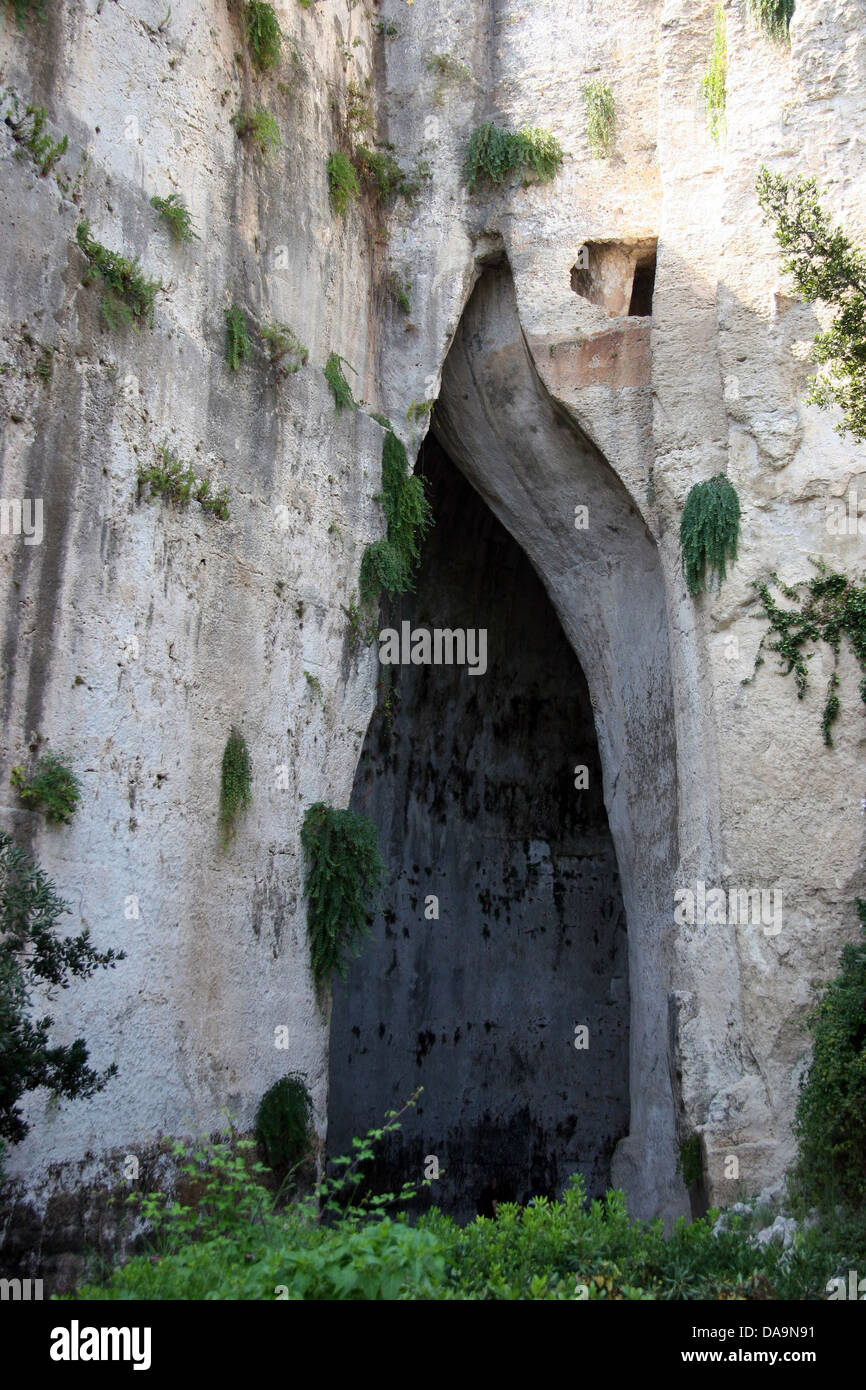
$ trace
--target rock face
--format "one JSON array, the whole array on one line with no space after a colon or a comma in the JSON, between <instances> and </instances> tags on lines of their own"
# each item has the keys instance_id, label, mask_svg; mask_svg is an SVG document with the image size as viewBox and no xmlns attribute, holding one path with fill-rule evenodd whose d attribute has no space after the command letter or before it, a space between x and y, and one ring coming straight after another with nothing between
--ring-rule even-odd
<instances>
[{"instance_id":1,"label":"rock face","mask_svg":"<svg viewBox=\"0 0 866 1390\"><path fill-rule=\"evenodd\" d=\"M586 679L628 932L630 1124L610 1173L638 1215L689 1210L675 1167L677 1145L701 1136L704 1199L723 1205L779 1179L792 1155L791 1116L809 1044L801 1025L815 984L832 974L862 886L862 716L854 658L840 655L842 715L828 750L818 728L829 659L821 653L805 700L767 663L747 687L761 633L750 583L776 569L788 583L809 577L814 554L850 572L863 563L862 537L828 529L828 501L866 490L866 453L803 399L816 311L792 299L753 192L759 165L816 175L829 209L864 243L864 162L856 157L866 114L866 30L862 0L797 0L789 48L770 43L727 4L729 76L725 143L709 140L699 93L712 42L713 5L633 0L603 11L587 0L509 7L497 0L387 0L371 14L342 0L274 5L287 38L278 69L259 74L245 49L241 8L217 0L124 6L48 2L44 21L16 31L8 5L0 16L3 84L46 111L49 133L69 146L44 178L10 123L1 124L3 499L42 499L44 538L3 534L3 823L38 859L100 948L121 947L127 959L53 1002L59 1041L85 1036L95 1066L117 1061L118 1076L94 1099L53 1107L41 1093L28 1100L31 1135L9 1154L8 1241L38 1269L70 1247L41 1218L66 1185L122 1183L126 1157L150 1154L159 1137L217 1128L225 1105L246 1128L265 1089L288 1069L305 1071L326 1140L329 1023L311 984L298 838L305 808L317 800L348 805L380 674L375 648L355 645L347 618L365 545L380 535L381 411L416 453L435 398L435 435L531 564ZM739 560L720 592L690 599L679 568L678 520L692 484L725 471L743 507ZM468 195L460 171L469 133L482 119L552 128L567 155L555 181ZM84 216L94 237L163 282L152 330L108 329L75 234ZM388 141L419 190L387 212L368 191L340 218L328 200L328 154L375 138ZM85 791L73 825L54 828L20 807L8 779L34 743L69 753ZM229 520L139 497L137 477L165 445L229 495ZM232 725L244 732L253 760L252 804L225 854L218 839L219 762ZM781 920L677 921L676 889L781 893ZM590 156L581 85L601 76L614 92L617 134L608 160ZM299 372L278 381L255 328L271 318L290 325L310 354ZM268 160L237 135L230 117L261 104L274 114L284 143ZM176 245L149 200L176 190L190 206L201 241ZM249 320L253 355L234 373L226 365L224 310L235 302ZM361 409L337 412L321 368L337 352ZM549 961L524 948L537 998L548 998ZM538 763L570 758L571 726ZM393 274L412 283L408 315L392 295ZM418 904L409 942L426 929Z\"/></svg>"}]
</instances>

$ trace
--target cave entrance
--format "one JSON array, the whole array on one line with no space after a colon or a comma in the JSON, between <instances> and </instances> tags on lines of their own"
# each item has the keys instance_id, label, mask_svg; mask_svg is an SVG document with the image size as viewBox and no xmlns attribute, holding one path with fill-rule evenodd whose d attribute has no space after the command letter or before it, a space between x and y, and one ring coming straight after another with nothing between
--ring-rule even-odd
<instances>
[{"instance_id":1,"label":"cave entrance","mask_svg":"<svg viewBox=\"0 0 866 1390\"><path fill-rule=\"evenodd\" d=\"M437 520L422 553L416 591L384 614L384 627L465 630L468 651L485 650L467 634L486 631L485 665L380 665L379 699L357 770L351 805L374 819L391 877L371 939L351 967L346 991L335 986L330 1049L329 1154L350 1153L352 1137L378 1125L421 1085L423 1093L385 1149L372 1177L377 1190L398 1190L406 1180L419 1181L434 1158L441 1172L428 1197L461 1220L489 1210L491 1198L522 1201L535 1193L557 1198L571 1173L580 1170L593 1197L610 1186L612 1150L629 1128L628 1038L629 1012L627 933L614 845L607 819L592 708L584 676L541 582L521 549L432 436L419 459Z\"/></svg>"}]
</instances>

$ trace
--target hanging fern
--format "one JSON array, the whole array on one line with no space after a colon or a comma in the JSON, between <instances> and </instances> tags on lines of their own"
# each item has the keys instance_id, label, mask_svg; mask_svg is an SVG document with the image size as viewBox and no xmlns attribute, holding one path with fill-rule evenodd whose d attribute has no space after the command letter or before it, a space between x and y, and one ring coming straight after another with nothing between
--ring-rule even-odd
<instances>
[{"instance_id":1,"label":"hanging fern","mask_svg":"<svg viewBox=\"0 0 866 1390\"><path fill-rule=\"evenodd\" d=\"M219 817L222 841L224 850L235 834L238 815L251 803L251 764L247 745L242 733L233 727L227 741L222 760L221 779L220 812Z\"/></svg>"},{"instance_id":2,"label":"hanging fern","mask_svg":"<svg viewBox=\"0 0 866 1390\"><path fill-rule=\"evenodd\" d=\"M377 894L385 878L385 868L379 852L376 827L366 816L347 810L339 810L319 801L307 810L301 832L301 842L305 860L305 894L308 904L308 928L313 976L320 990L327 983L333 971L345 978L348 966L344 953L347 947L356 951L360 940L367 936Z\"/></svg>"},{"instance_id":3,"label":"hanging fern","mask_svg":"<svg viewBox=\"0 0 866 1390\"><path fill-rule=\"evenodd\" d=\"M555 137L548 131L528 127L518 131L509 131L488 122L478 126L471 135L464 162L464 177L468 191L472 193L480 182L499 186L513 171L526 170L534 172L539 182L549 181L555 176L563 160L563 151Z\"/></svg>"},{"instance_id":4,"label":"hanging fern","mask_svg":"<svg viewBox=\"0 0 866 1390\"><path fill-rule=\"evenodd\" d=\"M609 86L606 82L599 80L584 85L582 92L587 118L587 139L592 154L597 158L606 158L612 146L615 128L615 112L613 95Z\"/></svg>"},{"instance_id":5,"label":"hanging fern","mask_svg":"<svg viewBox=\"0 0 866 1390\"><path fill-rule=\"evenodd\" d=\"M860 696L866 704L866 579L858 583L844 574L832 572L822 559L814 561L818 572L810 581L794 586L783 585L774 572L766 583L753 581L768 627L761 639L752 676L745 679L742 684L752 683L756 671L763 662L764 649L778 653L785 675L794 672L798 698L803 699L808 686L807 648L823 640L834 652L834 669L829 678L821 723L825 745L833 746L831 727L842 710L837 692L839 682L836 670L842 637L846 637L861 669ZM776 585L791 607L780 607L770 591Z\"/></svg>"},{"instance_id":6,"label":"hanging fern","mask_svg":"<svg viewBox=\"0 0 866 1390\"><path fill-rule=\"evenodd\" d=\"M709 566L709 580L716 573L720 585L726 574L726 563L736 559L740 514L739 500L735 489L724 475L720 474L707 481L696 484L689 493L681 519L680 541L683 569L690 594L695 595L708 587L706 571Z\"/></svg>"},{"instance_id":7,"label":"hanging fern","mask_svg":"<svg viewBox=\"0 0 866 1390\"><path fill-rule=\"evenodd\" d=\"M781 43L789 43L789 29L795 6L795 0L747 0L747 10L753 23L770 37Z\"/></svg>"},{"instance_id":8,"label":"hanging fern","mask_svg":"<svg viewBox=\"0 0 866 1390\"><path fill-rule=\"evenodd\" d=\"M725 126L727 73L726 20L724 8L720 3L716 8L713 46L708 68L702 80L702 92L706 107L707 122L712 139L718 142L724 133Z\"/></svg>"},{"instance_id":9,"label":"hanging fern","mask_svg":"<svg viewBox=\"0 0 866 1390\"><path fill-rule=\"evenodd\" d=\"M383 443L382 460L382 475L383 489L380 495L386 519L386 537L366 547L361 566L360 587L362 600L366 603L374 602L383 588L391 597L414 590L412 573L419 556L421 542L433 523L432 511L426 496L424 480L420 476L408 474L408 462L405 448L389 426Z\"/></svg>"},{"instance_id":10,"label":"hanging fern","mask_svg":"<svg viewBox=\"0 0 866 1390\"><path fill-rule=\"evenodd\" d=\"M354 371L349 362L332 351L324 368L323 373L335 399L335 406L338 413L344 408L354 409L356 405L350 386L342 370L341 364L348 366L350 370Z\"/></svg>"}]
</instances>

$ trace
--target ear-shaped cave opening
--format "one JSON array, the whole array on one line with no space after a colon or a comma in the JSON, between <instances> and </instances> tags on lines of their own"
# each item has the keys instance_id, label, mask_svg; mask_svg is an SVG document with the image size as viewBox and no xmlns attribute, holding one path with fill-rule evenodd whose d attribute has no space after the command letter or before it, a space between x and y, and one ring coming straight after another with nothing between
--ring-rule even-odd
<instances>
[{"instance_id":1,"label":"ear-shaped cave opening","mask_svg":"<svg viewBox=\"0 0 866 1390\"><path fill-rule=\"evenodd\" d=\"M423 1085L421 1098L382 1152L372 1178L378 1190L393 1190L438 1168L429 1197L462 1220L486 1211L493 1199L525 1201L532 1193L557 1197L571 1173L581 1171L594 1197L610 1186L610 1155L628 1128L628 967L625 919L615 853L603 800L600 762L586 681L541 583L522 551L437 443L430 439L420 460L437 522L423 550L416 591L385 615L385 625L397 635L431 633L430 656L436 658L435 630L466 633L466 664L381 665L380 699L359 762L351 805L374 819L391 876L371 939L351 968L346 992L335 988L331 1042L329 1150L335 1156Z\"/></svg>"}]
</instances>

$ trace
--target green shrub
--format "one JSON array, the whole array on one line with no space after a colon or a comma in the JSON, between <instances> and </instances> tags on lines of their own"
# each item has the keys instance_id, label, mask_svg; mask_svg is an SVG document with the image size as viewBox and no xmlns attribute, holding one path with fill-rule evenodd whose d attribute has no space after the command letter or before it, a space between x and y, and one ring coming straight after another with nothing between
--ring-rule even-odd
<instances>
[{"instance_id":1,"label":"green shrub","mask_svg":"<svg viewBox=\"0 0 866 1390\"><path fill-rule=\"evenodd\" d=\"M246 741L242 733L233 726L223 753L221 769L219 820L222 843L224 850L236 834L238 816L251 804L251 763Z\"/></svg>"},{"instance_id":2,"label":"green shrub","mask_svg":"<svg viewBox=\"0 0 866 1390\"><path fill-rule=\"evenodd\" d=\"M36 810L42 810L49 823L71 823L80 800L81 792L80 784L65 757L50 751L39 758L30 777L22 766L13 767L10 780L23 804Z\"/></svg>"},{"instance_id":3,"label":"green shrub","mask_svg":"<svg viewBox=\"0 0 866 1390\"><path fill-rule=\"evenodd\" d=\"M866 1210L866 935L857 944L845 944L840 959L840 970L808 1017L808 1025L815 1035L811 1066L802 1080L794 1127L799 1153L794 1179L808 1202L833 1208L839 1201L851 1208ZM866 901L859 899L857 905L862 930L866 933Z\"/></svg>"},{"instance_id":4,"label":"green shrub","mask_svg":"<svg viewBox=\"0 0 866 1390\"><path fill-rule=\"evenodd\" d=\"M346 155L341 152L335 152L330 155L326 165L330 195L334 208L338 215L343 216L351 202L357 199L360 193L356 171L353 165Z\"/></svg>"},{"instance_id":5,"label":"green shrub","mask_svg":"<svg viewBox=\"0 0 866 1390\"><path fill-rule=\"evenodd\" d=\"M137 331L141 323L153 328L156 293L164 288L160 281L147 279L143 274L137 258L131 261L108 249L90 237L89 223L85 218L78 225L75 239L89 262L89 270L85 278L85 284L98 273L107 289L102 301L103 315L109 327L113 328L123 321Z\"/></svg>"},{"instance_id":6,"label":"green shrub","mask_svg":"<svg viewBox=\"0 0 866 1390\"><path fill-rule=\"evenodd\" d=\"M225 312L226 336L226 361L230 370L234 371L238 370L242 362L249 359L252 354L248 333L245 315L238 305L232 304Z\"/></svg>"},{"instance_id":7,"label":"green shrub","mask_svg":"<svg viewBox=\"0 0 866 1390\"><path fill-rule=\"evenodd\" d=\"M8 109L4 112L5 120L11 131L13 138L21 148L16 152L22 159L27 153L38 168L41 177L45 177L68 149L68 136L64 135L59 141L55 141L45 130L47 114L45 109L28 104L22 114L17 94L11 89L7 89L3 96L9 101Z\"/></svg>"},{"instance_id":8,"label":"green shrub","mask_svg":"<svg viewBox=\"0 0 866 1390\"><path fill-rule=\"evenodd\" d=\"M607 83L600 79L583 85L582 95L587 117L587 138L591 153L598 158L607 157L612 146L615 129L615 112L613 95Z\"/></svg>"},{"instance_id":9,"label":"green shrub","mask_svg":"<svg viewBox=\"0 0 866 1390\"><path fill-rule=\"evenodd\" d=\"M347 949L357 951L360 941L369 934L369 916L374 912L376 895L385 878L385 868L379 853L376 827L367 817L348 810L340 810L319 802L307 809L301 832L301 840L305 861L305 894L308 905L308 930L313 978L320 989L326 985L334 970L344 979L349 967L344 953Z\"/></svg>"},{"instance_id":10,"label":"green shrub","mask_svg":"<svg viewBox=\"0 0 866 1390\"><path fill-rule=\"evenodd\" d=\"M44 21L46 0L5 0L7 7L14 10L18 28L23 32L26 28L27 20L31 18L37 18L40 22Z\"/></svg>"},{"instance_id":11,"label":"green shrub","mask_svg":"<svg viewBox=\"0 0 866 1390\"><path fill-rule=\"evenodd\" d=\"M312 1112L312 1101L303 1076L291 1072L268 1089L260 1101L255 1120L255 1136L268 1166L282 1181L303 1162L309 1153Z\"/></svg>"},{"instance_id":12,"label":"green shrub","mask_svg":"<svg viewBox=\"0 0 866 1390\"><path fill-rule=\"evenodd\" d=\"M73 978L88 979L97 968L113 966L125 954L111 950L99 953L91 944L87 928L75 936L57 936L57 920L71 908L57 896L54 885L28 856L14 845L9 835L0 832L0 1139L15 1144L24 1138L31 1128L18 1107L24 1095L44 1085L58 1098L88 1098L101 1090L118 1069L113 1064L100 1074L87 1066L88 1050L82 1037L68 1044L49 1044L53 1019L33 1015L31 991L36 985L55 990L68 988Z\"/></svg>"},{"instance_id":13,"label":"green shrub","mask_svg":"<svg viewBox=\"0 0 866 1390\"><path fill-rule=\"evenodd\" d=\"M254 109L241 108L232 118L232 123L239 138L248 140L263 158L268 158L272 152L279 151L282 147L282 141L278 124L273 116L266 108L260 106Z\"/></svg>"},{"instance_id":14,"label":"green shrub","mask_svg":"<svg viewBox=\"0 0 866 1390\"><path fill-rule=\"evenodd\" d=\"M281 55L282 32L273 7L264 0L248 0L245 11L245 27L247 43L251 53L253 63L261 71L267 71L279 62Z\"/></svg>"},{"instance_id":15,"label":"green shrub","mask_svg":"<svg viewBox=\"0 0 866 1390\"><path fill-rule=\"evenodd\" d=\"M548 181L554 177L563 160L563 150L551 132L526 127L518 132L505 130L488 122L476 128L470 138L464 163L464 178L470 194L482 182L500 186L511 173L520 170L534 172L539 182Z\"/></svg>"},{"instance_id":16,"label":"green shrub","mask_svg":"<svg viewBox=\"0 0 866 1390\"><path fill-rule=\"evenodd\" d=\"M229 515L227 492L211 495L210 482L206 479L198 480L191 464L186 464L164 444L159 451L159 462L147 468L141 466L138 476L138 495L140 500L146 488L151 498L161 496L171 503L182 508L187 506L190 500L194 500L220 520L227 520Z\"/></svg>"},{"instance_id":17,"label":"green shrub","mask_svg":"<svg viewBox=\"0 0 866 1390\"><path fill-rule=\"evenodd\" d=\"M342 371L341 363L344 364L354 371L350 364L336 353L332 351L322 371L335 399L335 406L338 413L344 408L354 409L356 405L349 385Z\"/></svg>"},{"instance_id":18,"label":"green shrub","mask_svg":"<svg viewBox=\"0 0 866 1390\"><path fill-rule=\"evenodd\" d=\"M681 519L680 544L683 570L690 594L695 595L707 587L707 579L717 574L719 585L726 576L726 562L736 560L739 531L740 507L736 491L724 475L719 474L705 482L694 485L688 496ZM709 565L710 575L705 574Z\"/></svg>"},{"instance_id":19,"label":"green shrub","mask_svg":"<svg viewBox=\"0 0 866 1390\"><path fill-rule=\"evenodd\" d=\"M178 194L173 193L164 198L157 196L152 197L150 201L152 206L157 210L167 223L175 240L179 242L189 242L200 239L194 229L190 212Z\"/></svg>"},{"instance_id":20,"label":"green shrub","mask_svg":"<svg viewBox=\"0 0 866 1390\"><path fill-rule=\"evenodd\" d=\"M383 442L382 459L382 491L380 495L386 519L386 537L367 546L362 559L360 574L360 597L365 604L375 602L384 588L392 597L414 590L413 572L419 556L421 542L433 523L432 509L426 496L424 480L420 476L407 473L408 463L405 448L389 426Z\"/></svg>"},{"instance_id":21,"label":"green shrub","mask_svg":"<svg viewBox=\"0 0 866 1390\"><path fill-rule=\"evenodd\" d=\"M264 323L259 331L266 345L270 361L274 368L278 379L283 379L297 372L308 359L308 351L289 327L281 323L275 321Z\"/></svg>"},{"instance_id":22,"label":"green shrub","mask_svg":"<svg viewBox=\"0 0 866 1390\"><path fill-rule=\"evenodd\" d=\"M789 29L795 6L795 0L747 0L747 11L752 22L770 37L785 44L789 41Z\"/></svg>"},{"instance_id":23,"label":"green shrub","mask_svg":"<svg viewBox=\"0 0 866 1390\"><path fill-rule=\"evenodd\" d=\"M831 727L840 713L837 667L842 637L846 637L861 669L860 695L866 703L866 581L856 582L843 573L835 573L820 558L814 562L819 573L809 581L793 586L783 585L774 572L766 582L752 581L761 603L761 616L767 619L769 625L762 637L755 660L755 671L763 664L763 650L777 652L785 675L794 672L798 698L803 699L808 687L808 648L820 641L826 642L834 652L834 668L829 678L821 724L825 744L832 747ZM772 596L771 586L778 586L787 604L781 608ZM742 683L753 683L755 672Z\"/></svg>"},{"instance_id":24,"label":"green shrub","mask_svg":"<svg viewBox=\"0 0 866 1390\"><path fill-rule=\"evenodd\" d=\"M355 166L360 177L378 199L384 202L389 201L399 192L404 179L404 173L399 163L390 152L375 152L364 146L359 146L355 154Z\"/></svg>"},{"instance_id":25,"label":"green shrub","mask_svg":"<svg viewBox=\"0 0 866 1390\"><path fill-rule=\"evenodd\" d=\"M844 414L841 422L835 426L837 432L850 431L857 442L866 441L866 255L831 220L822 209L815 180L774 175L762 167L757 179L757 195L765 223L772 221L779 246L786 254L780 269L792 277L797 291L807 302L822 301L837 312L829 329L816 337L812 351L812 360L826 368L826 375L813 378L808 400L822 408L836 403Z\"/></svg>"},{"instance_id":26,"label":"green shrub","mask_svg":"<svg viewBox=\"0 0 866 1390\"><path fill-rule=\"evenodd\" d=\"M724 7L720 4L715 9L715 25L712 51L708 68L702 80L702 92L705 102L708 126L712 138L717 142L724 133L725 126L727 67L726 20Z\"/></svg>"}]
</instances>

